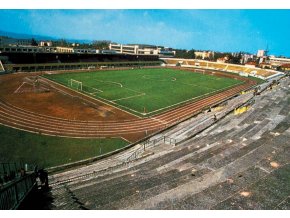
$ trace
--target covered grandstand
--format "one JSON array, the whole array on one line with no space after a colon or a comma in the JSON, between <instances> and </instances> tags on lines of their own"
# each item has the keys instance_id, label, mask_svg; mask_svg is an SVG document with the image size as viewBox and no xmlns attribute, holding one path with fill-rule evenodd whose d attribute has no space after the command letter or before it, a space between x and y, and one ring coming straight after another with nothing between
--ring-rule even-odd
<instances>
[{"instance_id":1,"label":"covered grandstand","mask_svg":"<svg viewBox=\"0 0 290 218\"><path fill-rule=\"evenodd\" d=\"M160 63L157 55L139 55L117 54L93 54L61 53L25 53L5 52L0 53L0 59L3 65L3 69L5 68L7 72L28 71L39 71L46 70L44 71L55 70L84 69L97 68L104 66L124 67L131 66L153 66L160 65Z\"/></svg>"}]
</instances>

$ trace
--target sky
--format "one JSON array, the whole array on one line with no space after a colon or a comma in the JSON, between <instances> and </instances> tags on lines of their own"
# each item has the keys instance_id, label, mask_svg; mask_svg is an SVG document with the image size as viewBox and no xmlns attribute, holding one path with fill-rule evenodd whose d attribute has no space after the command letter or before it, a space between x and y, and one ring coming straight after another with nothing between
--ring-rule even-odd
<instances>
[{"instance_id":1,"label":"sky","mask_svg":"<svg viewBox=\"0 0 290 218\"><path fill-rule=\"evenodd\" d=\"M157 10L154 9L124 10L119 9L99 10L6 10L2 9L0 12L0 30L5 31L19 33L49 36L59 38L85 40L109 40L119 43L125 43L152 44L181 49L212 50L224 52L235 52L242 51L256 53L258 49L266 49L267 44L271 54L290 57L290 10L255 9L247 10L228 9L224 10L215 9L213 10L200 10L196 9L184 10L171 10L167 9Z\"/></svg>"}]
</instances>

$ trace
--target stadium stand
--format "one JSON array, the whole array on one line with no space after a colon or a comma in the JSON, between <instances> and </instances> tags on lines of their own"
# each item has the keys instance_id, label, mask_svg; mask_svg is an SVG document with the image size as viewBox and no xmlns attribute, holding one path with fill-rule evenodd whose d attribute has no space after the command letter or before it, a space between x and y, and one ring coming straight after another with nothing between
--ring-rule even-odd
<instances>
[{"instance_id":1,"label":"stadium stand","mask_svg":"<svg viewBox=\"0 0 290 218\"><path fill-rule=\"evenodd\" d=\"M3 58L3 64L29 64L52 63L71 63L94 62L98 62L121 61L157 61L159 56L145 55L139 55L141 56L135 55L113 54L66 54L44 53L7 53L7 52L0 55L5 58Z\"/></svg>"},{"instance_id":2,"label":"stadium stand","mask_svg":"<svg viewBox=\"0 0 290 218\"><path fill-rule=\"evenodd\" d=\"M0 53L0 58L7 72L27 71L58 70L81 69L88 69L92 64L95 67L99 67L103 65L107 65L119 67L138 66L160 66L160 61L157 55L138 55L116 54L82 54L72 53L68 54L60 53L27 53L5 52Z\"/></svg>"},{"instance_id":3,"label":"stadium stand","mask_svg":"<svg viewBox=\"0 0 290 218\"><path fill-rule=\"evenodd\" d=\"M236 65L229 64L227 69L228 71L237 72L244 71L245 67Z\"/></svg>"},{"instance_id":4,"label":"stadium stand","mask_svg":"<svg viewBox=\"0 0 290 218\"><path fill-rule=\"evenodd\" d=\"M120 154L107 160L103 160L91 166L87 166L66 172L51 175L53 201L51 207L55 209L289 209L289 195L285 189L288 185L289 169L289 151L287 143L280 143L289 141L290 137L289 128L289 102L284 100L288 93L287 89L281 89L274 92L269 92L257 97L257 103L246 113L236 116L232 114L226 117L203 132L183 142L173 149L169 146L161 143L157 146L147 150L147 154L152 151L152 154L127 165L118 165L121 158L125 158L126 154ZM183 128L189 128L192 123L188 122L175 127L180 136L184 135ZM284 87L288 87L289 83L285 82ZM247 190L249 197L244 195ZM169 133L175 130L170 128ZM264 112L267 106L267 113ZM100 172L95 172L96 168Z\"/></svg>"},{"instance_id":5,"label":"stadium stand","mask_svg":"<svg viewBox=\"0 0 290 218\"><path fill-rule=\"evenodd\" d=\"M199 62L190 60L188 60L187 63L189 65L195 66L199 66L200 65Z\"/></svg>"},{"instance_id":6,"label":"stadium stand","mask_svg":"<svg viewBox=\"0 0 290 218\"><path fill-rule=\"evenodd\" d=\"M28 171L28 166L23 164L17 163L0 163L0 210L17 209L22 202L31 191L37 185L36 180L36 176L37 176L35 171Z\"/></svg>"},{"instance_id":7,"label":"stadium stand","mask_svg":"<svg viewBox=\"0 0 290 218\"><path fill-rule=\"evenodd\" d=\"M203 68L218 70L228 71L234 73L245 73L249 75L263 79L268 79L281 75L281 73L277 71L265 69L257 68L253 67L253 68L242 66L244 65L239 65L224 63L219 63L201 60L187 59L181 59L165 58L161 60L164 60L167 64L171 65L175 63L175 64L179 62L185 67L187 66Z\"/></svg>"},{"instance_id":8,"label":"stadium stand","mask_svg":"<svg viewBox=\"0 0 290 218\"><path fill-rule=\"evenodd\" d=\"M214 66L215 69L224 70L227 65L228 64L225 64L215 63Z\"/></svg>"}]
</instances>

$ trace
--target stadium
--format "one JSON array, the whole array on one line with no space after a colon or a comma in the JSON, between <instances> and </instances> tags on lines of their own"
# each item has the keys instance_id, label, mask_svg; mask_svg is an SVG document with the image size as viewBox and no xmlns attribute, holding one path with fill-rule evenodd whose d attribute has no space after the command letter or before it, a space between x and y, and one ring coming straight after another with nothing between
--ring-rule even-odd
<instances>
[{"instance_id":1,"label":"stadium","mask_svg":"<svg viewBox=\"0 0 290 218\"><path fill-rule=\"evenodd\" d=\"M2 152L7 154L3 160L1 173L15 167L4 162L24 162L27 172L32 172L29 167L37 165L45 168L49 174L50 191L45 194L34 193L27 195L35 184L33 172L15 184L21 191L25 182L26 191L20 195L14 192L15 185L7 185L1 195L1 209L25 208L60 209L239 209L288 208L289 195L275 184L286 184L289 178L289 151L285 142L289 139L289 79L286 74L278 71L194 59L160 58L155 55L34 53L5 51L1 54L0 122L3 141ZM264 192L271 193L274 197L270 198L260 194Z\"/></svg>"}]
</instances>

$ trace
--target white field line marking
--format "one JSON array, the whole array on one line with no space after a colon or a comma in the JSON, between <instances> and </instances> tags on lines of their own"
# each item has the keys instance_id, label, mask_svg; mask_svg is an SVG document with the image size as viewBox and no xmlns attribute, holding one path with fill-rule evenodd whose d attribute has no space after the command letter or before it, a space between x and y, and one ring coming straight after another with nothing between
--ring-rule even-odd
<instances>
[{"instance_id":1,"label":"white field line marking","mask_svg":"<svg viewBox=\"0 0 290 218\"><path fill-rule=\"evenodd\" d=\"M89 97L89 98L95 99L95 100L100 100L102 102L109 105L108 105L116 108L123 111L126 112L132 115L137 116L138 118L142 118L139 116L135 114L130 113L129 111L132 111L138 114L142 115L142 113L139 112L139 111L136 111L132 109L122 105L120 105L110 100L108 100L99 96L96 96L96 98L94 98L88 95L83 94L83 93L79 92L78 93L79 93L86 96L86 97ZM127 110L124 110L122 108L126 108ZM107 103L110 102L111 104ZM129 111L126 111L129 110ZM74 90L74 91L76 91Z\"/></svg>"},{"instance_id":2,"label":"white field line marking","mask_svg":"<svg viewBox=\"0 0 290 218\"><path fill-rule=\"evenodd\" d=\"M127 107L122 105L120 105L110 100L105 99L99 96L97 97L103 99L105 101L109 101L109 102L114 104L118 106L134 112L141 115L148 115L162 110L176 106L184 103L187 102L191 101L195 99L200 98L204 96L206 96L214 93L217 92L233 87L239 85L241 85L243 82L229 86L223 88L218 90L215 90L211 92L198 96L195 97L178 103L171 105L146 113L142 113L133 109Z\"/></svg>"},{"instance_id":3,"label":"white field line marking","mask_svg":"<svg viewBox=\"0 0 290 218\"><path fill-rule=\"evenodd\" d=\"M169 82L167 81L175 81L178 80L174 77L170 77L170 80L168 79L164 79L152 78L151 79L149 75L143 75L142 78L145 79L149 80L162 81Z\"/></svg>"},{"instance_id":4,"label":"white field line marking","mask_svg":"<svg viewBox=\"0 0 290 218\"><path fill-rule=\"evenodd\" d=\"M143 93L129 88L125 88L125 89L141 94ZM124 88L124 87L123 87Z\"/></svg>"},{"instance_id":5,"label":"white field line marking","mask_svg":"<svg viewBox=\"0 0 290 218\"><path fill-rule=\"evenodd\" d=\"M229 86L224 88L207 93L181 102L164 107L147 113L142 113L140 112L125 106L118 104L115 102L111 100L106 99L99 96L96 96L96 98L94 98L90 96L77 91L61 84L55 81L51 80L48 79L48 80L53 82L64 87L86 96L90 98L95 99L102 100L102 102L128 113L129 113L140 118L142 118L141 117L135 114L130 113L129 111L131 111L140 115L149 115L156 112L169 108L185 103L201 97L209 95L213 93L221 91L235 86L241 85L243 82ZM97 81L105 82L107 81L98 80ZM125 108L127 110L125 110L121 108ZM125 88L126 89L130 90L131 89ZM133 91L137 92L138 91L132 90ZM111 83L115 83L117 82L113 82ZM121 85L123 84L118 84ZM45 79L47 79L46 77ZM109 104L110 103L112 104Z\"/></svg>"},{"instance_id":6,"label":"white field line marking","mask_svg":"<svg viewBox=\"0 0 290 218\"><path fill-rule=\"evenodd\" d=\"M111 81L107 81L99 80L94 79L94 80L99 81L105 83L111 83L120 85L120 87L134 92L139 94L138 95L138 96L147 94L145 93L144 93L128 88L123 86L122 83L115 82ZM117 99L115 100L107 100L111 102L111 101L113 102L121 99ZM104 91L99 90L102 92ZM131 98L131 96L128 97ZM92 88L91 86L90 88ZM94 87L93 89L95 89ZM98 90L97 88L96 90ZM127 98L126 96L125 98Z\"/></svg>"},{"instance_id":7,"label":"white field line marking","mask_svg":"<svg viewBox=\"0 0 290 218\"><path fill-rule=\"evenodd\" d=\"M188 83L178 82L185 85L187 85L196 87L207 88L205 89L216 90L214 88L206 87L194 84Z\"/></svg>"},{"instance_id":8,"label":"white field line marking","mask_svg":"<svg viewBox=\"0 0 290 218\"><path fill-rule=\"evenodd\" d=\"M94 92L90 93L85 91L82 91L90 95L96 95L98 93L100 92Z\"/></svg>"},{"instance_id":9,"label":"white field line marking","mask_svg":"<svg viewBox=\"0 0 290 218\"><path fill-rule=\"evenodd\" d=\"M120 138L127 142L131 143L133 143L123 137L120 136L119 138ZM118 138L117 136L116 138ZM113 137L112 136L112 138L113 138Z\"/></svg>"},{"instance_id":10,"label":"white field line marking","mask_svg":"<svg viewBox=\"0 0 290 218\"><path fill-rule=\"evenodd\" d=\"M93 93L97 93L97 92L103 92L103 90L100 90L100 89L96 89L97 88L89 87L88 85L87 87L91 88L91 89L95 90L96 92ZM86 85L85 85L86 86Z\"/></svg>"},{"instance_id":11,"label":"white field line marking","mask_svg":"<svg viewBox=\"0 0 290 218\"><path fill-rule=\"evenodd\" d=\"M210 92L202 95L198 96L195 97L181 102L174 104L173 104L169 106L158 109L157 110L146 113L146 115L148 115L159 111L162 110L173 107L174 106L176 106L182 104L186 102L192 101L192 100L206 96L214 93L217 92L230 88L236 86L240 85L244 82L240 82L242 83L235 84L221 89Z\"/></svg>"},{"instance_id":12,"label":"white field line marking","mask_svg":"<svg viewBox=\"0 0 290 218\"><path fill-rule=\"evenodd\" d=\"M131 96L117 99L113 100L110 101L115 102L121 100L128 99L132 98L146 95L146 93L142 93L140 94Z\"/></svg>"},{"instance_id":13,"label":"white field line marking","mask_svg":"<svg viewBox=\"0 0 290 218\"><path fill-rule=\"evenodd\" d=\"M122 83L120 83L112 81L107 81L95 79L93 80L98 81L105 83L111 83L119 85L122 89L123 86Z\"/></svg>"},{"instance_id":14,"label":"white field line marking","mask_svg":"<svg viewBox=\"0 0 290 218\"><path fill-rule=\"evenodd\" d=\"M98 93L102 93L103 91L99 89L94 88L89 86L83 85L83 87L87 87L92 89L96 91L97 92L89 92L85 91L82 89L81 91L86 93L90 95L94 95ZM73 86L68 86L71 87Z\"/></svg>"},{"instance_id":15,"label":"white field line marking","mask_svg":"<svg viewBox=\"0 0 290 218\"><path fill-rule=\"evenodd\" d=\"M175 82L182 84L196 87L200 87L205 88L211 90L215 90L214 88L206 87L190 83L186 83L177 81L177 78L173 77L172 76L170 81ZM145 77L149 75L144 75L143 78L146 79L153 80L162 81L166 81L166 82L170 80L160 80L153 78L147 78ZM218 79L213 79L216 80L220 80Z\"/></svg>"},{"instance_id":16,"label":"white field line marking","mask_svg":"<svg viewBox=\"0 0 290 218\"><path fill-rule=\"evenodd\" d=\"M27 83L25 82L23 82L14 92L14 93L18 93L19 89L25 84Z\"/></svg>"},{"instance_id":17,"label":"white field line marking","mask_svg":"<svg viewBox=\"0 0 290 218\"><path fill-rule=\"evenodd\" d=\"M73 98L74 96L75 95L70 95L72 94L66 92L62 90L57 87L56 87L53 85L51 85L52 88L65 95L68 95ZM48 83L52 81L57 84L60 84L56 82L52 80L51 80L44 77L40 79L40 81L42 81L47 84ZM42 79L45 78L47 80L49 81L46 81ZM70 88L68 89L72 90L74 89ZM48 85L50 85L49 83Z\"/></svg>"},{"instance_id":18,"label":"white field line marking","mask_svg":"<svg viewBox=\"0 0 290 218\"><path fill-rule=\"evenodd\" d=\"M84 91L83 92L89 95L95 95L97 93L99 92L91 92L93 93Z\"/></svg>"},{"instance_id":19,"label":"white field line marking","mask_svg":"<svg viewBox=\"0 0 290 218\"><path fill-rule=\"evenodd\" d=\"M77 91L60 83L57 82L46 78L45 77L43 78L50 82L54 83L60 86L68 89L72 91L76 92L81 95L85 96L94 100L97 100L112 107L113 107L126 113L128 113L136 117L141 118L141 117L135 114L131 113L128 111L121 108L119 108L119 107L123 107L125 106L122 106L110 101L99 96L95 97L97 98L91 97L91 96ZM126 109L133 111L138 114L142 114L141 113L129 108L125 107ZM118 107L115 106L114 105L114 104L118 106L120 106ZM109 102L113 104L111 104L107 103Z\"/></svg>"},{"instance_id":20,"label":"white field line marking","mask_svg":"<svg viewBox=\"0 0 290 218\"><path fill-rule=\"evenodd\" d=\"M96 98L99 98L106 102L109 102L115 105L117 105L118 108L124 108L140 115L144 115L144 114L140 112L125 106L117 104L116 101L118 101L122 99L126 99L140 96L146 95L146 93L143 93L129 88L125 88L121 83L110 81L106 81L94 79L94 80L99 81L105 83L111 83L120 85L120 87L134 92L136 93L140 93L137 95L131 96L118 99L113 100L109 100L101 97L100 96L96 96ZM91 93L85 92L86 93L90 94ZM136 116L138 116L140 118L137 114Z\"/></svg>"}]
</instances>

